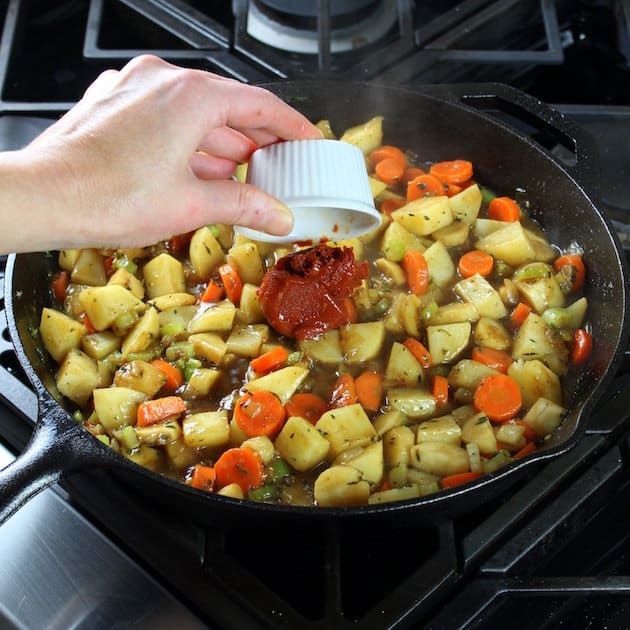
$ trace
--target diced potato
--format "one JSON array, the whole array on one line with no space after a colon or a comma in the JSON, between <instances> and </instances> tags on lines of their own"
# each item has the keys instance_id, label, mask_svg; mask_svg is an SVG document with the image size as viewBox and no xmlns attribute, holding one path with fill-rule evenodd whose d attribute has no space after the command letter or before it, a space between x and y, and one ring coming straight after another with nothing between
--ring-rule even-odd
<instances>
[{"instance_id":1,"label":"diced potato","mask_svg":"<svg viewBox=\"0 0 630 630\"><path fill-rule=\"evenodd\" d=\"M422 303L419 297L413 294L402 293L402 299L399 304L399 314L404 331L408 336L415 337L419 337L421 332L420 323L421 319L420 310Z\"/></svg>"},{"instance_id":2,"label":"diced potato","mask_svg":"<svg viewBox=\"0 0 630 630\"><path fill-rule=\"evenodd\" d=\"M463 221L456 219L453 223L445 227L435 231L432 236L435 240L440 242L447 247L462 247L466 242L469 235L469 225Z\"/></svg>"},{"instance_id":3,"label":"diced potato","mask_svg":"<svg viewBox=\"0 0 630 630\"><path fill-rule=\"evenodd\" d=\"M484 412L479 412L465 421L462 427L462 441L467 444L473 443L477 445L481 453L486 454L494 453L497 449L497 440L491 423Z\"/></svg>"},{"instance_id":4,"label":"diced potato","mask_svg":"<svg viewBox=\"0 0 630 630\"><path fill-rule=\"evenodd\" d=\"M269 391L275 394L279 398L284 406L298 388L309 373L308 367L305 364L299 363L284 367L250 381L245 385L245 389L250 392L261 391Z\"/></svg>"},{"instance_id":5,"label":"diced potato","mask_svg":"<svg viewBox=\"0 0 630 630\"><path fill-rule=\"evenodd\" d=\"M185 417L182 422L183 435L185 443L189 446L195 448L226 446L230 437L230 428L228 422L228 412L223 410L194 413Z\"/></svg>"},{"instance_id":6,"label":"diced potato","mask_svg":"<svg viewBox=\"0 0 630 630\"><path fill-rule=\"evenodd\" d=\"M480 318L479 314L474 304L466 302L453 302L439 307L437 311L430 317L430 325L439 325L463 322L477 322Z\"/></svg>"},{"instance_id":7,"label":"diced potato","mask_svg":"<svg viewBox=\"0 0 630 630\"><path fill-rule=\"evenodd\" d=\"M362 240L357 237L352 237L354 238L343 239L335 241L328 241L327 244L333 247L344 248L348 248L352 249L354 254L355 260L359 261L363 260L364 254L364 244Z\"/></svg>"},{"instance_id":8,"label":"diced potato","mask_svg":"<svg viewBox=\"0 0 630 630\"><path fill-rule=\"evenodd\" d=\"M114 376L114 385L118 387L130 388L143 393L152 398L162 387L166 383L166 378L162 371L147 361L139 360L134 360L120 366Z\"/></svg>"},{"instance_id":9,"label":"diced potato","mask_svg":"<svg viewBox=\"0 0 630 630\"><path fill-rule=\"evenodd\" d=\"M481 473L482 471L482 462L481 457L480 450L477 444L473 442L471 442L465 445L468 456L470 468L470 472Z\"/></svg>"},{"instance_id":10,"label":"diced potato","mask_svg":"<svg viewBox=\"0 0 630 630\"><path fill-rule=\"evenodd\" d=\"M476 242L476 248L490 254L495 258L503 261L510 265L517 266L531 261L535 259L535 251L524 230L520 222L517 221L513 222L507 222L499 229L483 237Z\"/></svg>"},{"instance_id":11,"label":"diced potato","mask_svg":"<svg viewBox=\"0 0 630 630\"><path fill-rule=\"evenodd\" d=\"M370 186L373 198L376 198L384 192L387 188L388 185L374 177L369 176L368 179Z\"/></svg>"},{"instance_id":12,"label":"diced potato","mask_svg":"<svg viewBox=\"0 0 630 630\"><path fill-rule=\"evenodd\" d=\"M228 497L241 500L245 498L245 495L242 489L239 485L235 483L231 483L218 490L217 494Z\"/></svg>"},{"instance_id":13,"label":"diced potato","mask_svg":"<svg viewBox=\"0 0 630 630\"><path fill-rule=\"evenodd\" d=\"M416 443L427 442L440 442L459 445L461 440L462 431L458 423L449 415L439 417L427 420L419 424L416 431Z\"/></svg>"},{"instance_id":14,"label":"diced potato","mask_svg":"<svg viewBox=\"0 0 630 630\"><path fill-rule=\"evenodd\" d=\"M103 378L96 361L78 349L71 349L66 355L56 374L56 385L60 393L81 406L85 405L91 396L93 389L104 385Z\"/></svg>"},{"instance_id":15,"label":"diced potato","mask_svg":"<svg viewBox=\"0 0 630 630\"><path fill-rule=\"evenodd\" d=\"M117 284L132 292L138 299L144 299L144 287L142 283L139 279L124 268L119 268L111 275L107 283L111 285Z\"/></svg>"},{"instance_id":16,"label":"diced potato","mask_svg":"<svg viewBox=\"0 0 630 630\"><path fill-rule=\"evenodd\" d=\"M81 344L84 337L88 332L86 327L80 322L59 311L45 307L42 310L40 321L40 332L45 348L55 360L59 364L71 349L77 349Z\"/></svg>"},{"instance_id":17,"label":"diced potato","mask_svg":"<svg viewBox=\"0 0 630 630\"><path fill-rule=\"evenodd\" d=\"M190 260L196 275L200 280L205 281L209 280L213 272L224 260L224 253L221 245L208 226L204 226L195 231L191 239L189 249Z\"/></svg>"},{"instance_id":18,"label":"diced potato","mask_svg":"<svg viewBox=\"0 0 630 630\"><path fill-rule=\"evenodd\" d=\"M347 128L339 139L344 142L355 145L366 155L367 155L382 144L383 136L383 116L376 116L362 124Z\"/></svg>"},{"instance_id":19,"label":"diced potato","mask_svg":"<svg viewBox=\"0 0 630 630\"><path fill-rule=\"evenodd\" d=\"M257 294L258 287L250 283L245 283L242 290L237 316L239 320L246 324L253 324L262 322L265 320Z\"/></svg>"},{"instance_id":20,"label":"diced potato","mask_svg":"<svg viewBox=\"0 0 630 630\"><path fill-rule=\"evenodd\" d=\"M169 460L171 466L177 471L184 472L194 465L196 460L196 453L194 449L186 445L182 437L181 437L165 445L164 450Z\"/></svg>"},{"instance_id":21,"label":"diced potato","mask_svg":"<svg viewBox=\"0 0 630 630\"><path fill-rule=\"evenodd\" d=\"M470 322L462 322L451 324L445 324L437 326L428 326L426 330L429 349L434 364L449 363L453 361L468 347L472 328Z\"/></svg>"},{"instance_id":22,"label":"diced potato","mask_svg":"<svg viewBox=\"0 0 630 630\"><path fill-rule=\"evenodd\" d=\"M456 269L452 259L445 245L441 241L437 241L427 249L424 254L428 269L430 278L437 286L444 287L450 284L456 276Z\"/></svg>"},{"instance_id":23,"label":"diced potato","mask_svg":"<svg viewBox=\"0 0 630 630\"><path fill-rule=\"evenodd\" d=\"M226 258L228 263L232 265L237 271L243 283L249 283L255 285L260 285L264 274L264 267L257 243L251 242L234 246L228 252Z\"/></svg>"},{"instance_id":24,"label":"diced potato","mask_svg":"<svg viewBox=\"0 0 630 630\"><path fill-rule=\"evenodd\" d=\"M329 458L333 459L343 451L356 446L366 446L377 439L377 433L361 405L357 403L336 409L332 409L324 413L317 422L315 426L320 433L330 444Z\"/></svg>"},{"instance_id":25,"label":"diced potato","mask_svg":"<svg viewBox=\"0 0 630 630\"><path fill-rule=\"evenodd\" d=\"M508 465L514 461L509 452L505 450L501 450L496 452L490 459L482 459L482 470L483 474L489 474Z\"/></svg>"},{"instance_id":26,"label":"diced potato","mask_svg":"<svg viewBox=\"0 0 630 630\"><path fill-rule=\"evenodd\" d=\"M122 428L129 425L135 425L136 421L137 410L140 404L149 398L147 395L137 390L125 387L111 387L107 388L96 388L93 393L94 397L94 409L99 420L107 431L111 431Z\"/></svg>"},{"instance_id":27,"label":"diced potato","mask_svg":"<svg viewBox=\"0 0 630 630\"><path fill-rule=\"evenodd\" d=\"M498 220L479 218L474 222L472 229L474 238L478 240L503 228L506 227L506 222Z\"/></svg>"},{"instance_id":28,"label":"diced potato","mask_svg":"<svg viewBox=\"0 0 630 630\"><path fill-rule=\"evenodd\" d=\"M385 327L382 321L358 323L350 323L340 329L340 341L345 360L349 364L360 364L375 358L380 354L385 338Z\"/></svg>"},{"instance_id":29,"label":"diced potato","mask_svg":"<svg viewBox=\"0 0 630 630\"><path fill-rule=\"evenodd\" d=\"M337 465L324 470L317 478L314 485L314 497L317 505L323 507L345 506L367 504L370 493L370 487L369 482L363 479L361 473L356 469L350 466Z\"/></svg>"},{"instance_id":30,"label":"diced potato","mask_svg":"<svg viewBox=\"0 0 630 630\"><path fill-rule=\"evenodd\" d=\"M393 408L378 415L373 421L373 425L379 437L381 437L389 430L406 424L407 420L403 413Z\"/></svg>"},{"instance_id":31,"label":"diced potato","mask_svg":"<svg viewBox=\"0 0 630 630\"><path fill-rule=\"evenodd\" d=\"M163 468L163 455L161 450L145 445L141 445L139 449L130 453L126 454L127 458L138 465L158 473Z\"/></svg>"},{"instance_id":32,"label":"diced potato","mask_svg":"<svg viewBox=\"0 0 630 630\"><path fill-rule=\"evenodd\" d=\"M413 484L405 486L392 488L374 493L369 497L368 503L372 505L399 501L417 498L423 496L418 485Z\"/></svg>"},{"instance_id":33,"label":"diced potato","mask_svg":"<svg viewBox=\"0 0 630 630\"><path fill-rule=\"evenodd\" d=\"M159 338L160 328L158 314L155 308L149 308L127 336L122 343L121 350L123 357L127 357L129 354L143 351Z\"/></svg>"},{"instance_id":34,"label":"diced potato","mask_svg":"<svg viewBox=\"0 0 630 630\"><path fill-rule=\"evenodd\" d=\"M148 305L138 298L130 291L119 285L108 285L96 287L88 287L80 293L79 300L93 326L98 332L111 327L119 316L130 313L139 315L147 309Z\"/></svg>"},{"instance_id":35,"label":"diced potato","mask_svg":"<svg viewBox=\"0 0 630 630\"><path fill-rule=\"evenodd\" d=\"M229 300L223 300L217 303L201 304L198 308L196 315L188 322L188 331L192 333L211 332L219 332L231 330L236 313L236 306Z\"/></svg>"},{"instance_id":36,"label":"diced potato","mask_svg":"<svg viewBox=\"0 0 630 630\"><path fill-rule=\"evenodd\" d=\"M96 360L103 359L112 353L120 349L122 342L122 338L110 331L104 331L85 335L81 341L81 348L87 355Z\"/></svg>"},{"instance_id":37,"label":"diced potato","mask_svg":"<svg viewBox=\"0 0 630 630\"><path fill-rule=\"evenodd\" d=\"M149 298L151 299L168 294L186 292L186 287L184 270L181 262L167 253L162 253L149 261L143 268L143 273L146 291Z\"/></svg>"},{"instance_id":38,"label":"diced potato","mask_svg":"<svg viewBox=\"0 0 630 630\"><path fill-rule=\"evenodd\" d=\"M230 432L229 439L229 446L240 446L244 442L250 438L238 425L233 417L232 418L229 423L229 428Z\"/></svg>"},{"instance_id":39,"label":"diced potato","mask_svg":"<svg viewBox=\"0 0 630 630\"><path fill-rule=\"evenodd\" d=\"M217 365L221 363L226 353L227 346L224 340L218 335L214 333L198 333L189 336L189 341L192 342L197 356L206 358L211 363Z\"/></svg>"},{"instance_id":40,"label":"diced potato","mask_svg":"<svg viewBox=\"0 0 630 630\"><path fill-rule=\"evenodd\" d=\"M423 420L434 416L436 412L437 407L435 399L429 391L423 388L413 388L392 388L387 393L387 398L391 407L401 412L408 418L415 420Z\"/></svg>"},{"instance_id":41,"label":"diced potato","mask_svg":"<svg viewBox=\"0 0 630 630\"><path fill-rule=\"evenodd\" d=\"M568 410L558 403L541 396L533 404L523 419L535 432L537 436L542 438L552 433L561 423Z\"/></svg>"},{"instance_id":42,"label":"diced potato","mask_svg":"<svg viewBox=\"0 0 630 630\"><path fill-rule=\"evenodd\" d=\"M477 184L473 184L455 195L449 198L449 203L454 219L468 225L473 224L477 219L478 214L481 207L482 199L482 194Z\"/></svg>"},{"instance_id":43,"label":"diced potato","mask_svg":"<svg viewBox=\"0 0 630 630\"><path fill-rule=\"evenodd\" d=\"M475 306L480 316L483 316L495 319L500 319L508 314L499 294L486 279L477 274L470 277L462 279L454 285L454 290L457 295L466 302L471 303Z\"/></svg>"},{"instance_id":44,"label":"diced potato","mask_svg":"<svg viewBox=\"0 0 630 630\"><path fill-rule=\"evenodd\" d=\"M564 295L555 277L553 269L551 266L536 262L526 265L517 270L517 276L514 280L520 294L524 302L531 306L538 314L542 314L547 308L554 307L563 307L565 303ZM529 267L534 267L539 271L546 268L546 274L529 280L522 280L518 279L518 274L522 272L526 274Z\"/></svg>"},{"instance_id":45,"label":"diced potato","mask_svg":"<svg viewBox=\"0 0 630 630\"><path fill-rule=\"evenodd\" d=\"M373 487L379 484L383 478L384 470L383 442L380 440L360 450L360 453L350 458L344 462L344 465L351 466L359 471L365 480Z\"/></svg>"},{"instance_id":46,"label":"diced potato","mask_svg":"<svg viewBox=\"0 0 630 630\"><path fill-rule=\"evenodd\" d=\"M300 341L300 347L310 359L325 365L340 365L343 361L343 353L341 347L340 334L338 328L327 332L314 339Z\"/></svg>"},{"instance_id":47,"label":"diced potato","mask_svg":"<svg viewBox=\"0 0 630 630\"><path fill-rule=\"evenodd\" d=\"M185 305L185 306L170 308L165 310L159 311L158 315L160 326L160 330L161 334L167 334L173 336L186 336L189 323L197 312L197 305Z\"/></svg>"},{"instance_id":48,"label":"diced potato","mask_svg":"<svg viewBox=\"0 0 630 630\"><path fill-rule=\"evenodd\" d=\"M413 432L408 426L398 426L387 431L383 436L383 449L384 465L387 471L395 470L399 472L404 469L404 479L399 479L401 485L406 484L406 470L409 464L409 451L415 441L415 437Z\"/></svg>"},{"instance_id":49,"label":"diced potato","mask_svg":"<svg viewBox=\"0 0 630 630\"><path fill-rule=\"evenodd\" d=\"M393 342L385 371L385 382L389 385L417 385L423 381L424 373L422 366L410 351L401 342Z\"/></svg>"},{"instance_id":50,"label":"diced potato","mask_svg":"<svg viewBox=\"0 0 630 630\"><path fill-rule=\"evenodd\" d=\"M406 229L398 222L392 221L385 230L381 244L381 251L386 259L395 262L400 262L406 251L418 251L423 252L426 250L426 246L420 238Z\"/></svg>"},{"instance_id":51,"label":"diced potato","mask_svg":"<svg viewBox=\"0 0 630 630\"><path fill-rule=\"evenodd\" d=\"M512 343L512 337L509 331L498 321L494 319L486 317L481 317L475 326L473 332L473 337L476 344L480 346L491 348L498 350L506 351L510 350Z\"/></svg>"},{"instance_id":52,"label":"diced potato","mask_svg":"<svg viewBox=\"0 0 630 630\"><path fill-rule=\"evenodd\" d=\"M400 265L395 262L382 257L375 260L375 265L384 276L390 279L395 286L403 286L406 282L405 274Z\"/></svg>"},{"instance_id":53,"label":"diced potato","mask_svg":"<svg viewBox=\"0 0 630 630\"><path fill-rule=\"evenodd\" d=\"M558 256L558 252L551 246L544 236L536 233L529 229L525 229L525 232L535 252L535 259L544 262L551 262Z\"/></svg>"},{"instance_id":54,"label":"diced potato","mask_svg":"<svg viewBox=\"0 0 630 630\"><path fill-rule=\"evenodd\" d=\"M512 351L513 358L526 361L537 359L543 362L557 374L562 375L566 373L568 366L568 351L562 339L554 334L552 330L541 317L535 313L530 312L518 331L514 339Z\"/></svg>"},{"instance_id":55,"label":"diced potato","mask_svg":"<svg viewBox=\"0 0 630 630\"><path fill-rule=\"evenodd\" d=\"M439 442L425 442L411 446L410 453L410 463L414 468L440 476L446 476L469 471L469 461L467 451L462 447L451 444Z\"/></svg>"},{"instance_id":56,"label":"diced potato","mask_svg":"<svg viewBox=\"0 0 630 630\"><path fill-rule=\"evenodd\" d=\"M144 427L135 427L136 434L141 444L152 446L164 446L178 440L182 435L182 430L179 423L175 420L170 420L162 423L158 423Z\"/></svg>"},{"instance_id":57,"label":"diced potato","mask_svg":"<svg viewBox=\"0 0 630 630\"><path fill-rule=\"evenodd\" d=\"M60 251L58 257L58 263L61 269L71 272L82 250L80 249L66 249Z\"/></svg>"},{"instance_id":58,"label":"diced potato","mask_svg":"<svg viewBox=\"0 0 630 630\"><path fill-rule=\"evenodd\" d=\"M288 418L284 426L276 438L274 444L280 454L293 468L301 472L313 469L329 455L330 443L308 420L295 416Z\"/></svg>"},{"instance_id":59,"label":"diced potato","mask_svg":"<svg viewBox=\"0 0 630 630\"><path fill-rule=\"evenodd\" d=\"M198 396L207 396L221 375L221 371L211 368L197 368L193 370L186 386L187 390L193 395Z\"/></svg>"},{"instance_id":60,"label":"diced potato","mask_svg":"<svg viewBox=\"0 0 630 630\"><path fill-rule=\"evenodd\" d=\"M197 298L192 294L184 292L185 293L173 293L160 296L148 301L148 303L156 308L158 312L178 307L194 305L197 301Z\"/></svg>"},{"instance_id":61,"label":"diced potato","mask_svg":"<svg viewBox=\"0 0 630 630\"><path fill-rule=\"evenodd\" d=\"M467 404L465 405L461 405L457 407L451 411L451 415L460 426L463 426L463 423L469 418L478 412L472 404Z\"/></svg>"},{"instance_id":62,"label":"diced potato","mask_svg":"<svg viewBox=\"0 0 630 630\"><path fill-rule=\"evenodd\" d=\"M540 397L545 398L559 405L562 405L562 390L558 376L553 372L539 360L531 360L527 361L517 360L508 368L508 375L518 383L521 390L524 408L531 407Z\"/></svg>"},{"instance_id":63,"label":"diced potato","mask_svg":"<svg viewBox=\"0 0 630 630\"><path fill-rule=\"evenodd\" d=\"M263 344L270 334L267 325L259 325L257 326L239 326L234 328L226 340L227 352L233 353L239 356L252 358L256 357L260 354Z\"/></svg>"},{"instance_id":64,"label":"diced potato","mask_svg":"<svg viewBox=\"0 0 630 630\"><path fill-rule=\"evenodd\" d=\"M263 435L251 437L244 441L241 445L242 448L248 448L255 451L258 454L265 465L269 465L275 456L276 449L272 441L266 436Z\"/></svg>"},{"instance_id":65,"label":"diced potato","mask_svg":"<svg viewBox=\"0 0 630 630\"><path fill-rule=\"evenodd\" d=\"M451 388L458 388L462 387L474 390L481 382L487 376L498 373L495 369L472 359L462 359L455 365L451 369L448 376L448 383Z\"/></svg>"},{"instance_id":66,"label":"diced potato","mask_svg":"<svg viewBox=\"0 0 630 630\"><path fill-rule=\"evenodd\" d=\"M104 257L96 249L86 248L81 250L76 260L71 272L71 280L73 283L93 286L104 286L107 282L107 277L104 265Z\"/></svg>"},{"instance_id":67,"label":"diced potato","mask_svg":"<svg viewBox=\"0 0 630 630\"><path fill-rule=\"evenodd\" d=\"M497 427L494 427L494 431L497 441L504 445L508 450L514 452L519 450L525 446L527 442L524 434L525 432L525 428L522 424L510 423L506 422Z\"/></svg>"},{"instance_id":68,"label":"diced potato","mask_svg":"<svg viewBox=\"0 0 630 630\"><path fill-rule=\"evenodd\" d=\"M447 196L431 196L427 197L421 197L408 203L401 208L391 213L392 222L399 223L407 230L413 234L420 236L425 236L449 225L453 222L453 216Z\"/></svg>"}]
</instances>

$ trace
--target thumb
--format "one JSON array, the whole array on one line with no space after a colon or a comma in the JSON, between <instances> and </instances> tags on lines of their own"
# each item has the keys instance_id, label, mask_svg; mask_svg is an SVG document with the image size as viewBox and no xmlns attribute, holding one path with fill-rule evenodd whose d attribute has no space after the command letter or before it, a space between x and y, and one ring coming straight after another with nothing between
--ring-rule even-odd
<instances>
[{"instance_id":1,"label":"thumb","mask_svg":"<svg viewBox=\"0 0 630 630\"><path fill-rule=\"evenodd\" d=\"M221 180L203 181L199 180L199 185L203 187L203 196L207 203L204 208L203 223L215 222L241 226L268 233L272 235L283 236L289 233L293 226L293 214L285 204L261 190L251 185L237 182L232 180Z\"/></svg>"}]
</instances>

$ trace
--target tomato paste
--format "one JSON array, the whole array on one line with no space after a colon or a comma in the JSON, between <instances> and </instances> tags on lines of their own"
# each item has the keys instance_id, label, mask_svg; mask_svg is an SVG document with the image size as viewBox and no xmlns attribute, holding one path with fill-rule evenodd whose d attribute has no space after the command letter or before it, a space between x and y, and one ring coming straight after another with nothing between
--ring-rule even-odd
<instances>
[{"instance_id":1,"label":"tomato paste","mask_svg":"<svg viewBox=\"0 0 630 630\"><path fill-rule=\"evenodd\" d=\"M352 249L347 247L341 248L321 244L283 257L266 273L258 291L260 305L267 320L276 331L283 335L300 339L309 339L348 323L352 317L347 302L354 290L368 274L368 262L357 263Z\"/></svg>"}]
</instances>

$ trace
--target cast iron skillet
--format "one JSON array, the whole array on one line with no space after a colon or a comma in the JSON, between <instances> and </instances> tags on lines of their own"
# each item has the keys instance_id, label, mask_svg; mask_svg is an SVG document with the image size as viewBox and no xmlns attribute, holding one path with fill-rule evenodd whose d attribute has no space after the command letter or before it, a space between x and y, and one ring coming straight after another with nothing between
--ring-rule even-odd
<instances>
[{"instance_id":1,"label":"cast iron skillet","mask_svg":"<svg viewBox=\"0 0 630 630\"><path fill-rule=\"evenodd\" d=\"M5 298L9 329L20 363L34 386L39 402L39 418L30 442L20 457L0 473L0 520L5 519L36 493L72 472L98 467L110 469L119 478L155 501L185 510L196 519L229 523L231 519L342 519L345 523L383 518L434 519L463 512L488 500L532 471L533 465L560 456L573 447L583 434L585 419L615 373L628 337L627 292L623 257L613 232L582 186L597 194L593 151L588 139L558 113L522 93L502 85L427 86L414 92L388 86L326 82L289 82L266 85L313 120L328 118L338 132L378 114L383 115L386 142L415 150L423 160L465 158L473 161L477 179L502 194L513 194L517 188L526 189L533 215L546 229L551 241L563 247L575 238L584 248L588 274L586 293L595 342L593 355L587 371L578 377L569 376L564 384L568 417L540 450L512 465L463 487L417 499L385 505L342 508L301 508L242 502L198 491L137 466L99 442L71 419L72 406L57 393L54 381L55 366L45 352L36 331L42 307L50 305L49 278L54 271L56 255L34 254L10 256L6 273ZM545 146L557 145L553 152L479 109L495 109L518 120L520 129L530 124ZM569 166L554 155L559 146L575 162Z\"/></svg>"}]
</instances>

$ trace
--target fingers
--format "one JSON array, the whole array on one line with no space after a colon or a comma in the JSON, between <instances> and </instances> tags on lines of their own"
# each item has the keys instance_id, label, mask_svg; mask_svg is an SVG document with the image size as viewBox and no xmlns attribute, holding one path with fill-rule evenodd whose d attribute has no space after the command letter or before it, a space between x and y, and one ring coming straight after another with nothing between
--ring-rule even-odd
<instances>
[{"instance_id":1,"label":"fingers","mask_svg":"<svg viewBox=\"0 0 630 630\"><path fill-rule=\"evenodd\" d=\"M252 153L257 148L257 144L250 138L235 130L228 127L219 127L210 131L200 143L198 149L206 154L214 156L218 158L223 158L237 162L244 162L248 160Z\"/></svg>"},{"instance_id":2,"label":"fingers","mask_svg":"<svg viewBox=\"0 0 630 630\"><path fill-rule=\"evenodd\" d=\"M233 176L237 166L237 162L229 159L214 156L199 152L196 152L190 160L190 167L197 178L205 180L214 179L226 179Z\"/></svg>"}]
</instances>

